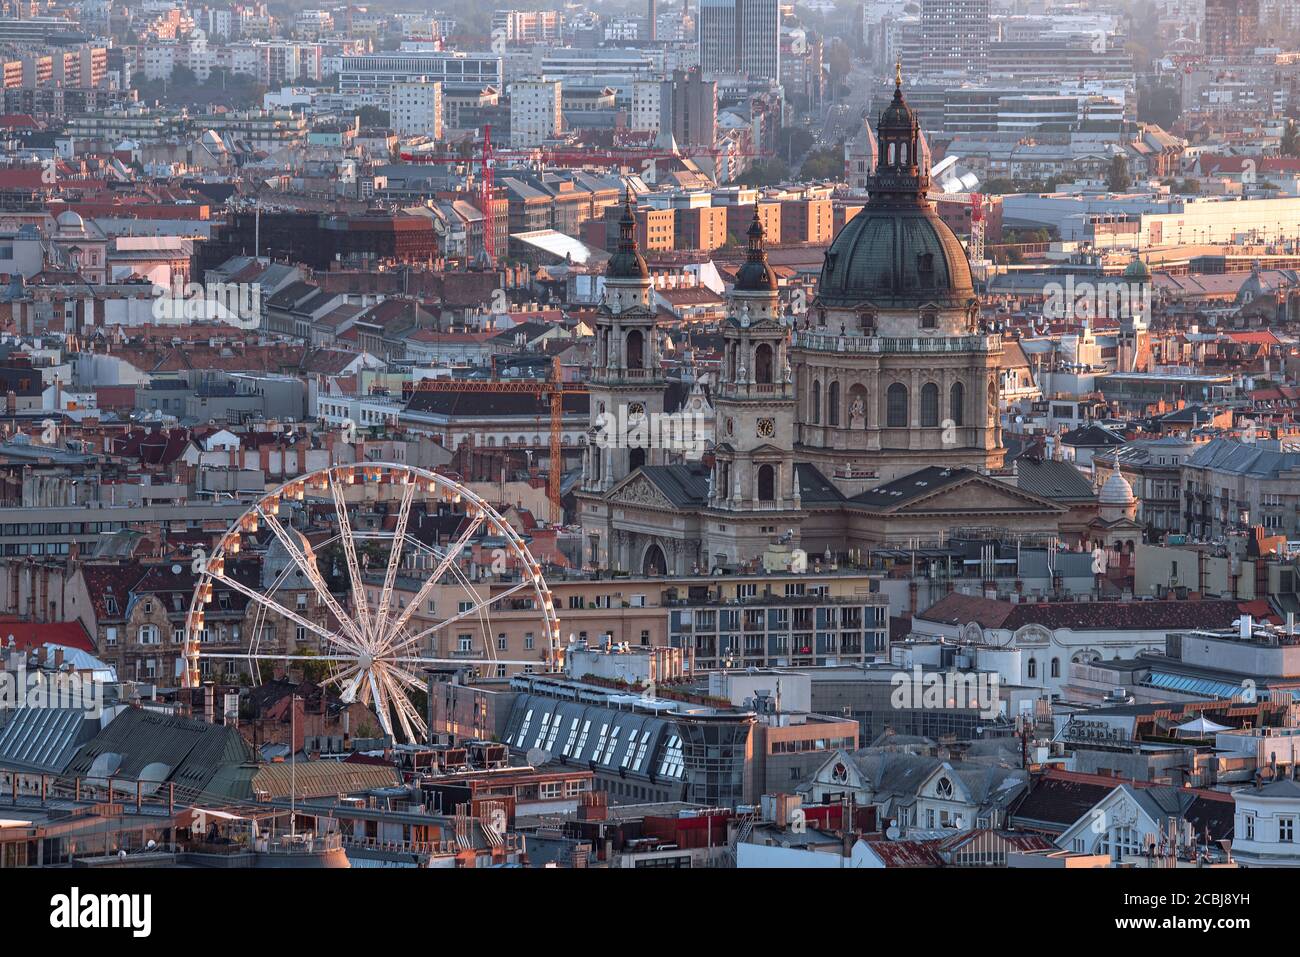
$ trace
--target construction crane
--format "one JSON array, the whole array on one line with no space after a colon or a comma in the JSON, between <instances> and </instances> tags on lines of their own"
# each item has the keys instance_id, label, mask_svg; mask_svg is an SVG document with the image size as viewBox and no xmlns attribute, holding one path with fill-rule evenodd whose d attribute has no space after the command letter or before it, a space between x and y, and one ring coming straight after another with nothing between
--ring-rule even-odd
<instances>
[{"instance_id":1,"label":"construction crane","mask_svg":"<svg viewBox=\"0 0 1300 957\"><path fill-rule=\"evenodd\" d=\"M578 168L589 166L612 167L632 169L653 179L659 163L703 157L720 158L744 157L753 158L771 158L773 152L740 149L688 148L677 150L654 148L548 147L492 153L489 144L490 126L486 126L484 153L488 158L485 179L490 180L492 167L498 159L526 163L539 161L553 167ZM453 153L426 152L400 153L400 159L405 162L457 164L476 158Z\"/></svg>"},{"instance_id":2,"label":"construction crane","mask_svg":"<svg viewBox=\"0 0 1300 957\"><path fill-rule=\"evenodd\" d=\"M480 168L478 195L479 206L484 218L483 233L483 248L486 261L489 267L496 265L494 197L494 168L496 159L491 139L491 124L486 124L483 129L483 141L481 150L464 155L457 153L420 152L399 154L402 162L452 164L476 161Z\"/></svg>"},{"instance_id":3,"label":"construction crane","mask_svg":"<svg viewBox=\"0 0 1300 957\"><path fill-rule=\"evenodd\" d=\"M983 194L977 193L953 193L931 192L926 198L933 202L943 202L969 206L971 210L968 255L973 264L984 262L985 240L985 207Z\"/></svg>"},{"instance_id":4,"label":"construction crane","mask_svg":"<svg viewBox=\"0 0 1300 957\"><path fill-rule=\"evenodd\" d=\"M415 391L426 392L525 394L549 399L550 411L550 462L548 478L548 496L551 506L551 523L558 526L563 520L563 507L561 501L561 488L563 444L563 402L565 395L587 395L586 386L567 384L562 379L560 357L553 357L550 378L545 380L456 380L441 378L428 378L420 380L415 386Z\"/></svg>"}]
</instances>

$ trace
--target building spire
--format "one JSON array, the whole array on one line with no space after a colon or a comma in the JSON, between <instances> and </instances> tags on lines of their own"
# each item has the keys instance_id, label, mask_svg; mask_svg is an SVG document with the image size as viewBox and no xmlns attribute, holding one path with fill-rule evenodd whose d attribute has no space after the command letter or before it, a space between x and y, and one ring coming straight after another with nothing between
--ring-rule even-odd
<instances>
[{"instance_id":1,"label":"building spire","mask_svg":"<svg viewBox=\"0 0 1300 957\"><path fill-rule=\"evenodd\" d=\"M901 91L902 80L901 61L901 56L896 59L896 90Z\"/></svg>"}]
</instances>

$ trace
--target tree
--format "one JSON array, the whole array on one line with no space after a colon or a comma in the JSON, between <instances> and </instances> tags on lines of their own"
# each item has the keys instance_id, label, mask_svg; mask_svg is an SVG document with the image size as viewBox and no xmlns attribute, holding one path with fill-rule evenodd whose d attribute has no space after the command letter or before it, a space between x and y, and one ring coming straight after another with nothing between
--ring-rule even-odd
<instances>
[{"instance_id":1,"label":"tree","mask_svg":"<svg viewBox=\"0 0 1300 957\"><path fill-rule=\"evenodd\" d=\"M1300 133L1294 120L1288 120L1281 137L1280 150L1283 155L1290 156L1300 156Z\"/></svg>"},{"instance_id":2,"label":"tree","mask_svg":"<svg viewBox=\"0 0 1300 957\"><path fill-rule=\"evenodd\" d=\"M378 107L366 105L360 108L358 112L359 122L363 127L382 128L387 128L391 121L389 112Z\"/></svg>"},{"instance_id":3,"label":"tree","mask_svg":"<svg viewBox=\"0 0 1300 957\"><path fill-rule=\"evenodd\" d=\"M800 169L800 180L838 180L843 179L844 173L843 147L829 147L809 154L804 161Z\"/></svg>"},{"instance_id":4,"label":"tree","mask_svg":"<svg viewBox=\"0 0 1300 957\"><path fill-rule=\"evenodd\" d=\"M1127 160L1123 155L1116 154L1112 159L1106 175L1107 188L1113 192L1121 192L1128 189L1131 183Z\"/></svg>"},{"instance_id":5,"label":"tree","mask_svg":"<svg viewBox=\"0 0 1300 957\"><path fill-rule=\"evenodd\" d=\"M790 175L790 169L782 159L775 159L755 161L747 171L738 178L738 184L749 186L768 186L778 184L789 179Z\"/></svg>"}]
</instances>

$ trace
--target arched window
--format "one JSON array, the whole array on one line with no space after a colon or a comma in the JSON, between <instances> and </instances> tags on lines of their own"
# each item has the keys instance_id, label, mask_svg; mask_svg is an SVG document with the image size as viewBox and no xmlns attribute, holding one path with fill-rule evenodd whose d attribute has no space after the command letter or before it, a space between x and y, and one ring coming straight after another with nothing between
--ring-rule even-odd
<instances>
[{"instance_id":1,"label":"arched window","mask_svg":"<svg viewBox=\"0 0 1300 957\"><path fill-rule=\"evenodd\" d=\"M949 417L955 425L959 426L963 425L964 399L964 385L960 382L955 382L950 389L950 402Z\"/></svg>"},{"instance_id":2,"label":"arched window","mask_svg":"<svg viewBox=\"0 0 1300 957\"><path fill-rule=\"evenodd\" d=\"M920 399L920 414L922 427L937 427L939 423L939 386L931 381L922 387Z\"/></svg>"},{"instance_id":3,"label":"arched window","mask_svg":"<svg viewBox=\"0 0 1300 957\"><path fill-rule=\"evenodd\" d=\"M633 471L644 466L646 459L646 453L644 447L634 447L629 452L629 472Z\"/></svg>"},{"instance_id":4,"label":"arched window","mask_svg":"<svg viewBox=\"0 0 1300 957\"><path fill-rule=\"evenodd\" d=\"M1052 678L1059 678L1061 674L1060 667L1060 662L1059 658L1055 658L1051 659L1050 672Z\"/></svg>"},{"instance_id":5,"label":"arched window","mask_svg":"<svg viewBox=\"0 0 1300 957\"><path fill-rule=\"evenodd\" d=\"M1037 661L1033 658L1029 658L1027 665L1027 677L1030 679L1036 679L1037 675Z\"/></svg>"},{"instance_id":6,"label":"arched window","mask_svg":"<svg viewBox=\"0 0 1300 957\"><path fill-rule=\"evenodd\" d=\"M775 470L773 465L761 465L758 471L758 499L763 502L772 502L775 498Z\"/></svg>"},{"instance_id":7,"label":"arched window","mask_svg":"<svg viewBox=\"0 0 1300 957\"><path fill-rule=\"evenodd\" d=\"M834 427L840 425L840 389L838 381L833 381L828 388L827 411L827 421L828 425Z\"/></svg>"},{"instance_id":8,"label":"arched window","mask_svg":"<svg viewBox=\"0 0 1300 957\"><path fill-rule=\"evenodd\" d=\"M820 382L814 381L812 385L811 412L812 424L820 424L821 420L821 389Z\"/></svg>"},{"instance_id":9,"label":"arched window","mask_svg":"<svg viewBox=\"0 0 1300 957\"><path fill-rule=\"evenodd\" d=\"M147 624L140 627L138 636L140 645L151 645L160 643L158 625L151 624Z\"/></svg>"},{"instance_id":10,"label":"arched window","mask_svg":"<svg viewBox=\"0 0 1300 957\"><path fill-rule=\"evenodd\" d=\"M643 368L643 336L640 330L633 330L628 333L626 340L626 369L638 369Z\"/></svg>"},{"instance_id":11,"label":"arched window","mask_svg":"<svg viewBox=\"0 0 1300 957\"><path fill-rule=\"evenodd\" d=\"M773 380L773 349L768 343L762 343L756 348L754 362L754 382L760 384L771 384Z\"/></svg>"},{"instance_id":12,"label":"arched window","mask_svg":"<svg viewBox=\"0 0 1300 957\"><path fill-rule=\"evenodd\" d=\"M895 383L889 386L887 393L886 423L888 428L906 428L908 424L908 391L906 386L901 383Z\"/></svg>"}]
</instances>

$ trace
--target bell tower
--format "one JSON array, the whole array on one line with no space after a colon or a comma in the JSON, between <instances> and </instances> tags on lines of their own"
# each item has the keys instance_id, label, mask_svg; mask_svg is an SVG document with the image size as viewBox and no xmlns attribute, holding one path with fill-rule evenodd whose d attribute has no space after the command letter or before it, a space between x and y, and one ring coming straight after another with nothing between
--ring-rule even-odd
<instances>
[{"instance_id":1,"label":"bell tower","mask_svg":"<svg viewBox=\"0 0 1300 957\"><path fill-rule=\"evenodd\" d=\"M723 329L723 356L721 372L714 395L716 447L714 468L710 478L709 509L720 513L718 524L710 523L706 548L710 566L735 563L760 556L774 536L792 522L781 514L799 509L799 492L793 457L795 391L789 356L789 330L781 319L777 279L767 260L762 229L757 213L748 231L748 251L733 288Z\"/></svg>"},{"instance_id":2,"label":"bell tower","mask_svg":"<svg viewBox=\"0 0 1300 957\"><path fill-rule=\"evenodd\" d=\"M589 385L590 415L578 508L590 561L602 564L609 562L610 511L602 496L641 466L665 464L667 450L656 446L656 430L652 428L651 417L663 414L666 388L652 302L652 284L647 264L638 247L630 192L625 195L617 248L606 267L603 299L595 319L595 348Z\"/></svg>"}]
</instances>

